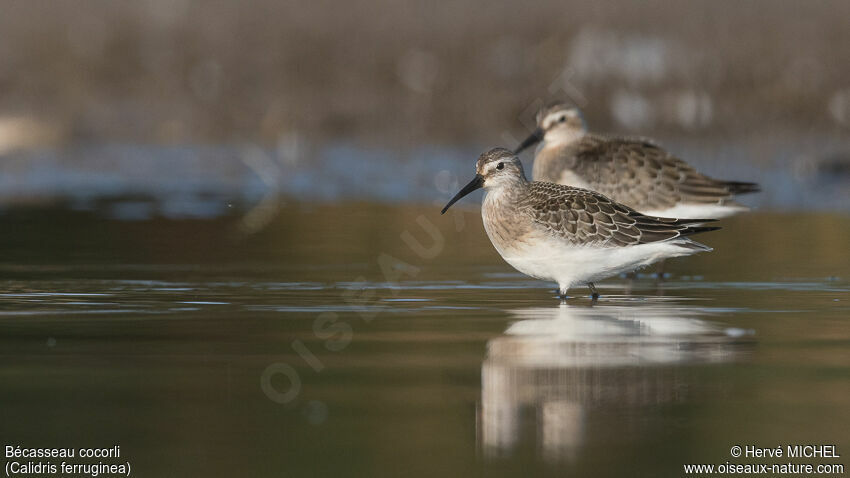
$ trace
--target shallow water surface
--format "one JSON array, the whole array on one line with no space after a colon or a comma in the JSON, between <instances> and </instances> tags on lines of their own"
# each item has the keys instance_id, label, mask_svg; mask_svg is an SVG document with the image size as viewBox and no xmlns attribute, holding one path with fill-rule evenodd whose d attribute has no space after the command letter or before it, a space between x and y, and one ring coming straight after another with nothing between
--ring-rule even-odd
<instances>
[{"instance_id":1,"label":"shallow water surface","mask_svg":"<svg viewBox=\"0 0 850 478\"><path fill-rule=\"evenodd\" d=\"M664 281L644 273L632 282L617 277L599 284L603 297L594 306L579 287L564 304L553 298L553 285L528 279L504 264L486 240L475 208L440 217L436 208L361 204L343 206L287 204L258 232L247 233L240 215L211 220L122 222L47 210L6 212L0 234L0 436L5 444L28 446L120 446L138 476L455 476L480 475L681 476L683 464L739 462L728 454L732 445L836 444L844 457L850 454L850 219L845 215L750 214L723 222L724 229L701 237L715 252L669 262ZM845 458L804 461L850 464Z\"/></svg>"}]
</instances>

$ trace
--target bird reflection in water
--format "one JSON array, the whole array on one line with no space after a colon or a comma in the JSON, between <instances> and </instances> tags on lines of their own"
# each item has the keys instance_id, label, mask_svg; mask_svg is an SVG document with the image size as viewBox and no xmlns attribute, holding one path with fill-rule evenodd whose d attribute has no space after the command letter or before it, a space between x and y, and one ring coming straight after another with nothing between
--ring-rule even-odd
<instances>
[{"instance_id":1,"label":"bird reflection in water","mask_svg":"<svg viewBox=\"0 0 850 478\"><path fill-rule=\"evenodd\" d=\"M573 461L587 439L588 431L599 411L616 411L637 422L643 410L665 404L681 403L687 400L690 387L686 364L724 363L743 359L753 342L752 331L722 328L701 318L708 314L709 310L677 305L660 300L649 303L627 303L590 307L562 304L556 307L527 308L510 311L519 320L510 325L504 334L489 341L487 357L482 365L482 390L478 442L485 457L508 455L532 441L547 461ZM619 423L624 427L635 427L636 423Z\"/></svg>"}]
</instances>

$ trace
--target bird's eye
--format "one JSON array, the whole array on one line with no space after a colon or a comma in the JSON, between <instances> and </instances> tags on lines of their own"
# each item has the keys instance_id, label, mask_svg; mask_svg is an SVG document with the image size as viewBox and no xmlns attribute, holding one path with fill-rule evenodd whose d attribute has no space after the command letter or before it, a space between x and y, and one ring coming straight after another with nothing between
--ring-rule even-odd
<instances>
[{"instance_id":1,"label":"bird's eye","mask_svg":"<svg viewBox=\"0 0 850 478\"><path fill-rule=\"evenodd\" d=\"M560 116L559 121L559 122L564 123L566 121L566 117L567 116L564 115Z\"/></svg>"},{"instance_id":2,"label":"bird's eye","mask_svg":"<svg viewBox=\"0 0 850 478\"><path fill-rule=\"evenodd\" d=\"M503 170L504 168L504 163L501 162L497 164L496 169L499 170Z\"/></svg>"}]
</instances>

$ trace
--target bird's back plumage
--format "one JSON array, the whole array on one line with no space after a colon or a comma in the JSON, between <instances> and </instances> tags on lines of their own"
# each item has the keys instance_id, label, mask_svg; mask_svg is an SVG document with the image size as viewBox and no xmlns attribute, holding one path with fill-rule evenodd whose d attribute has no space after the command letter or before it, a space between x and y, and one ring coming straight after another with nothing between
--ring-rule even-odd
<instances>
[{"instance_id":1,"label":"bird's back plumage","mask_svg":"<svg viewBox=\"0 0 850 478\"><path fill-rule=\"evenodd\" d=\"M734 195L758 191L758 185L751 183L717 180L699 172L682 160L672 155L652 141L640 138L609 137L600 135L586 134L570 144L555 145L542 148L535 159L533 174L534 179L559 183L573 183L599 192L612 199L641 211L664 211L683 204L743 208L733 200Z\"/></svg>"},{"instance_id":2,"label":"bird's back plumage","mask_svg":"<svg viewBox=\"0 0 850 478\"><path fill-rule=\"evenodd\" d=\"M621 247L682 238L701 232L718 229L699 225L711 221L710 219L676 219L647 216L629 207L614 201L598 192L546 182L535 181L528 184L528 193L519 201L518 208L526 212L535 223L571 244L586 246L605 247Z\"/></svg>"}]
</instances>

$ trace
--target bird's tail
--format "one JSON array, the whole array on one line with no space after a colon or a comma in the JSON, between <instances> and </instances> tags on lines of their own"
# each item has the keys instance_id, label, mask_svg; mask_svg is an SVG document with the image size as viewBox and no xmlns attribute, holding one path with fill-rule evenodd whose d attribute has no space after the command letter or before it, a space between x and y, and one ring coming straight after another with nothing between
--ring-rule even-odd
<instances>
[{"instance_id":1,"label":"bird's tail","mask_svg":"<svg viewBox=\"0 0 850 478\"><path fill-rule=\"evenodd\" d=\"M680 230L680 234L681 242L678 242L680 246L690 250L710 252L713 248L693 240L687 237L693 235L718 230L722 228L718 226L703 226L702 224L706 222L711 222L711 220L697 219L692 220L684 220L685 227Z\"/></svg>"},{"instance_id":2,"label":"bird's tail","mask_svg":"<svg viewBox=\"0 0 850 478\"><path fill-rule=\"evenodd\" d=\"M743 194L753 193L761 191L760 187L757 183L749 182L728 181L724 182L724 186L728 188L729 192L736 195Z\"/></svg>"},{"instance_id":3,"label":"bird's tail","mask_svg":"<svg viewBox=\"0 0 850 478\"><path fill-rule=\"evenodd\" d=\"M695 225L693 226L688 226L681 231L681 236L688 236L705 232L715 231L722 228L718 226L709 226ZM698 223L701 224L702 222Z\"/></svg>"},{"instance_id":4,"label":"bird's tail","mask_svg":"<svg viewBox=\"0 0 850 478\"><path fill-rule=\"evenodd\" d=\"M686 249L699 252L709 252L714 249L704 244L700 243L688 238L683 238L685 239L680 239L677 245Z\"/></svg>"}]
</instances>

